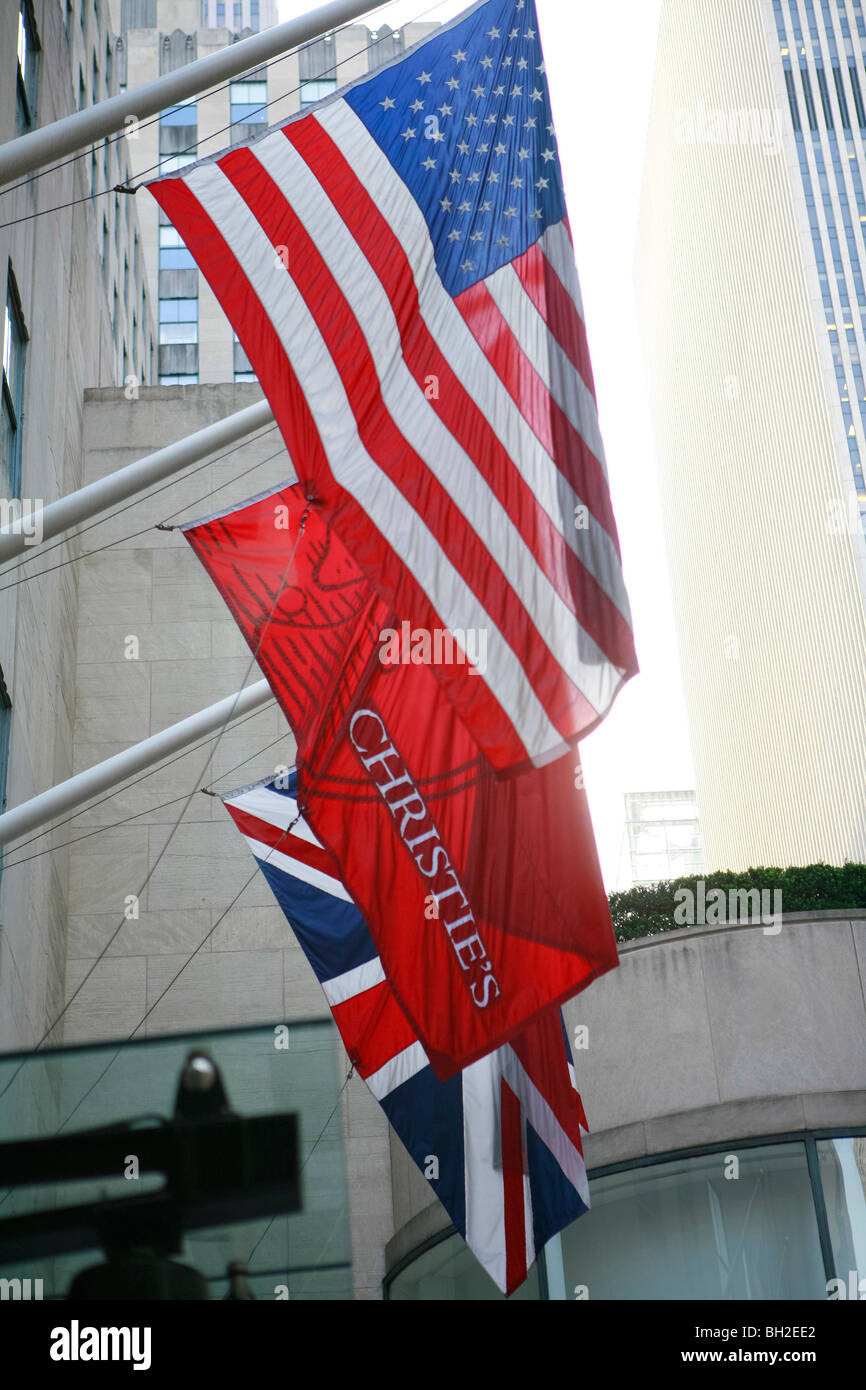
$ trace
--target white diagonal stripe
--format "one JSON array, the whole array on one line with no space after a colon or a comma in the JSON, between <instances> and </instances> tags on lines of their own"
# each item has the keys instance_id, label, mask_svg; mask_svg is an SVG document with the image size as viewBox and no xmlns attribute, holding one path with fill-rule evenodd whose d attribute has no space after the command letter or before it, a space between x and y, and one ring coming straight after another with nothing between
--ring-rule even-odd
<instances>
[{"instance_id":1,"label":"white diagonal stripe","mask_svg":"<svg viewBox=\"0 0 866 1390\"><path fill-rule=\"evenodd\" d=\"M277 868L337 898L350 902L354 901L338 879L284 853L248 835L243 836L256 858L268 866Z\"/></svg>"},{"instance_id":2,"label":"white diagonal stripe","mask_svg":"<svg viewBox=\"0 0 866 1390\"><path fill-rule=\"evenodd\" d=\"M299 814L298 805L294 799L270 790L264 786L258 786L244 792L239 796L226 800L228 804L277 828L287 830L291 826L291 833L310 844L321 848L320 843L302 817L298 818Z\"/></svg>"},{"instance_id":3,"label":"white diagonal stripe","mask_svg":"<svg viewBox=\"0 0 866 1390\"><path fill-rule=\"evenodd\" d=\"M514 1050L507 1044L502 1050L502 1075L519 1100L527 1121L548 1148L565 1175L578 1192L585 1205L589 1206L589 1192L583 1156L562 1128L555 1113L527 1073Z\"/></svg>"},{"instance_id":4,"label":"white diagonal stripe","mask_svg":"<svg viewBox=\"0 0 866 1390\"><path fill-rule=\"evenodd\" d=\"M577 269L575 263L572 245L565 223L561 221L547 227L539 242L540 248L567 292L573 301L580 317L585 319Z\"/></svg>"},{"instance_id":5,"label":"white diagonal stripe","mask_svg":"<svg viewBox=\"0 0 866 1390\"><path fill-rule=\"evenodd\" d=\"M595 402L579 374L546 326L530 295L526 291L512 264L495 271L484 283L514 338L551 395L578 431L586 438L587 429L577 427L577 414L591 415L598 430ZM587 529L579 531L572 527L576 537L583 537L583 544L575 543L572 548L627 622L631 622L629 602L625 588L619 557L613 539L590 511ZM597 448L592 449L598 459L604 458L599 435Z\"/></svg>"},{"instance_id":6,"label":"white diagonal stripe","mask_svg":"<svg viewBox=\"0 0 866 1390\"><path fill-rule=\"evenodd\" d=\"M515 654L414 509L364 448L342 381L314 319L288 273L274 274L274 248L239 194L216 163L193 169L185 181L232 251L276 333L300 383L335 478L357 500L427 594L446 627L488 631L488 670L483 678L507 714L531 757L562 745L562 738L549 720ZM411 554L406 555L405 537L412 534Z\"/></svg>"},{"instance_id":7,"label":"white diagonal stripe","mask_svg":"<svg viewBox=\"0 0 866 1390\"><path fill-rule=\"evenodd\" d=\"M366 1083L375 1097L380 1101L399 1086L429 1065L429 1060L420 1042L415 1042L397 1054L379 1069L366 1078Z\"/></svg>"},{"instance_id":8,"label":"white diagonal stripe","mask_svg":"<svg viewBox=\"0 0 866 1390\"><path fill-rule=\"evenodd\" d=\"M484 284L514 336L551 395L575 429L589 445L594 456L602 462L604 456L594 396L544 321L531 297L526 291L512 263L500 268L485 279Z\"/></svg>"},{"instance_id":9,"label":"white diagonal stripe","mask_svg":"<svg viewBox=\"0 0 866 1390\"><path fill-rule=\"evenodd\" d=\"M333 1007L359 995L383 982L386 978L379 956L329 980L323 982L322 987L329 1004Z\"/></svg>"}]
</instances>

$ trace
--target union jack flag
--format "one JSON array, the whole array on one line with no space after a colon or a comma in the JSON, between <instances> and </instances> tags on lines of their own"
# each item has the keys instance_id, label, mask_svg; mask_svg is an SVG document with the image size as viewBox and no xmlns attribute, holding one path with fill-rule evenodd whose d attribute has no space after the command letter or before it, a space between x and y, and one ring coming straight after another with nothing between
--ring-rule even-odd
<instances>
[{"instance_id":1,"label":"union jack flag","mask_svg":"<svg viewBox=\"0 0 866 1390\"><path fill-rule=\"evenodd\" d=\"M551 761L604 717L620 687L637 669L542 51L534 0L485 0L402 56L252 142L148 185L212 285L262 384L303 485L395 617L432 631L485 633L485 671L459 664L437 667L436 678L491 764L498 770Z\"/></svg>"},{"instance_id":2,"label":"union jack flag","mask_svg":"<svg viewBox=\"0 0 866 1390\"><path fill-rule=\"evenodd\" d=\"M295 771L223 796L224 803L247 842L320 982L348 1052L416 1164L422 1170L470 1248L503 1292L511 1293L524 1281L545 1241L589 1208L589 1195L580 1137L587 1126L561 1017L557 1009L546 1011L521 1035L444 1082L438 1082L422 1046L395 999L367 926L299 810ZM362 1043L367 1065L357 1062Z\"/></svg>"}]
</instances>

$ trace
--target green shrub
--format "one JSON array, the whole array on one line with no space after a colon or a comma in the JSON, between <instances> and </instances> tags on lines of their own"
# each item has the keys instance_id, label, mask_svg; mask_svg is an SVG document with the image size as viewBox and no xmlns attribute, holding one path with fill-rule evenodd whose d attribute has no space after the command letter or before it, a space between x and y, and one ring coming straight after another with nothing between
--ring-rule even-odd
<instances>
[{"instance_id":1,"label":"green shrub","mask_svg":"<svg viewBox=\"0 0 866 1390\"><path fill-rule=\"evenodd\" d=\"M616 939L622 941L653 935L666 931L682 929L682 923L674 920L676 890L686 888L697 895L696 883L702 879L708 896L713 888L722 888L727 896L729 889L781 890L782 912L841 910L852 908L866 908L866 864L847 862L841 867L820 863L807 866L793 866L785 869L759 867L740 872L723 871L672 880L609 894L609 901Z\"/></svg>"}]
</instances>

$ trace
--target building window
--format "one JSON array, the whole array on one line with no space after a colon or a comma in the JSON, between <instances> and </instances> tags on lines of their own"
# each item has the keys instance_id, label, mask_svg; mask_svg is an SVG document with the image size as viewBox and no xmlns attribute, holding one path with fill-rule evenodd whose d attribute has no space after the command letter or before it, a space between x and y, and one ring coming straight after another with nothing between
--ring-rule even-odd
<instances>
[{"instance_id":1,"label":"building window","mask_svg":"<svg viewBox=\"0 0 866 1390\"><path fill-rule=\"evenodd\" d=\"M592 1208L548 1241L540 1258L545 1277L541 1286L535 1271L511 1298L567 1300L578 1287L590 1288L593 1300L812 1301L850 1297L852 1270L863 1276L862 1252L866 1218L864 1191L866 1132L861 1128L827 1139L802 1132L747 1140L608 1166L589 1173ZM385 1295L389 1300L500 1300L504 1298L451 1227L402 1260L385 1279ZM726 1153L738 1156L737 1182L728 1181L724 1169Z\"/></svg>"},{"instance_id":2,"label":"building window","mask_svg":"<svg viewBox=\"0 0 866 1390\"><path fill-rule=\"evenodd\" d=\"M19 125L26 129L34 124L36 116L39 41L29 0L19 0L17 54L18 109Z\"/></svg>"},{"instance_id":3,"label":"building window","mask_svg":"<svg viewBox=\"0 0 866 1390\"><path fill-rule=\"evenodd\" d=\"M216 23L219 28L225 25L225 5L224 0L216 0Z\"/></svg>"},{"instance_id":4,"label":"building window","mask_svg":"<svg viewBox=\"0 0 866 1390\"><path fill-rule=\"evenodd\" d=\"M258 31L260 26L260 7L259 0L250 0L250 26L253 30Z\"/></svg>"},{"instance_id":5,"label":"building window","mask_svg":"<svg viewBox=\"0 0 866 1390\"><path fill-rule=\"evenodd\" d=\"M267 122L267 81L243 81L230 84L230 123L263 124Z\"/></svg>"},{"instance_id":6,"label":"building window","mask_svg":"<svg viewBox=\"0 0 866 1390\"><path fill-rule=\"evenodd\" d=\"M824 116L827 129L831 131L835 129L831 102L827 85L825 72L823 68L817 67L816 74Z\"/></svg>"},{"instance_id":7,"label":"building window","mask_svg":"<svg viewBox=\"0 0 866 1390\"><path fill-rule=\"evenodd\" d=\"M801 67L801 77L807 114L811 130L816 131L818 127L816 111L814 105L809 77L805 67Z\"/></svg>"},{"instance_id":8,"label":"building window","mask_svg":"<svg viewBox=\"0 0 866 1390\"><path fill-rule=\"evenodd\" d=\"M236 371L234 374L234 382L257 382L258 380L256 373L252 371Z\"/></svg>"},{"instance_id":9,"label":"building window","mask_svg":"<svg viewBox=\"0 0 866 1390\"><path fill-rule=\"evenodd\" d=\"M847 103L845 95L840 67L833 65L833 75L842 121L843 128L850 131L850 121Z\"/></svg>"},{"instance_id":10,"label":"building window","mask_svg":"<svg viewBox=\"0 0 866 1390\"><path fill-rule=\"evenodd\" d=\"M242 4L235 0L233 6L234 26L236 30L240 30L242 27Z\"/></svg>"},{"instance_id":11,"label":"building window","mask_svg":"<svg viewBox=\"0 0 866 1390\"><path fill-rule=\"evenodd\" d=\"M3 334L2 399L3 428L2 434L3 487L10 498L19 497L21 482L21 444L24 376L27 335L16 282L10 265L7 276Z\"/></svg>"},{"instance_id":12,"label":"building window","mask_svg":"<svg viewBox=\"0 0 866 1390\"><path fill-rule=\"evenodd\" d=\"M170 375L160 375L159 382L160 385L188 385L198 384L198 373L194 374Z\"/></svg>"},{"instance_id":13,"label":"building window","mask_svg":"<svg viewBox=\"0 0 866 1390\"><path fill-rule=\"evenodd\" d=\"M197 98L194 96L181 102L177 105L160 113L160 124L166 126L195 126L197 121Z\"/></svg>"},{"instance_id":14,"label":"building window","mask_svg":"<svg viewBox=\"0 0 866 1390\"><path fill-rule=\"evenodd\" d=\"M310 105L320 100L336 91L337 85L336 78L321 78L300 83L300 103L302 107Z\"/></svg>"},{"instance_id":15,"label":"building window","mask_svg":"<svg viewBox=\"0 0 866 1390\"><path fill-rule=\"evenodd\" d=\"M194 163L197 157L195 153L185 153L183 154L161 155L159 162L159 172L160 176L166 174L176 172L182 168Z\"/></svg>"},{"instance_id":16,"label":"building window","mask_svg":"<svg viewBox=\"0 0 866 1390\"><path fill-rule=\"evenodd\" d=\"M198 298L159 299L159 341L161 345L173 343L198 343Z\"/></svg>"},{"instance_id":17,"label":"building window","mask_svg":"<svg viewBox=\"0 0 866 1390\"><path fill-rule=\"evenodd\" d=\"M862 93L856 68L850 64L849 69L854 99L854 103L857 114L858 124L862 130L866 128L866 109L864 105Z\"/></svg>"},{"instance_id":18,"label":"building window","mask_svg":"<svg viewBox=\"0 0 866 1390\"><path fill-rule=\"evenodd\" d=\"M159 229L159 270L168 270L195 268L195 263L191 254L185 246L179 234L173 226L163 225Z\"/></svg>"}]
</instances>

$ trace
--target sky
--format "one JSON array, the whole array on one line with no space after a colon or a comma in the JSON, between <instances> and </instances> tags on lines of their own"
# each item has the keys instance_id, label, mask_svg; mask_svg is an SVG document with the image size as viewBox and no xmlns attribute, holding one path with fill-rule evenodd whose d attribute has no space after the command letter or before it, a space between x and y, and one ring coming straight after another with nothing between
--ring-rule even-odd
<instances>
[{"instance_id":1,"label":"sky","mask_svg":"<svg viewBox=\"0 0 866 1390\"><path fill-rule=\"evenodd\" d=\"M631 885L625 839L623 795L627 791L693 790L694 781L666 561L644 372L635 314L633 279L636 229L661 0L618 0L614 6L593 0L536 0L587 326L602 430L641 671L621 692L605 722L581 743L586 785L607 890ZM460 0L395 0L373 12L366 21L372 28L388 22L393 28L419 18L446 22L468 7ZM285 20L310 10L309 0L281 0L280 15Z\"/></svg>"}]
</instances>

